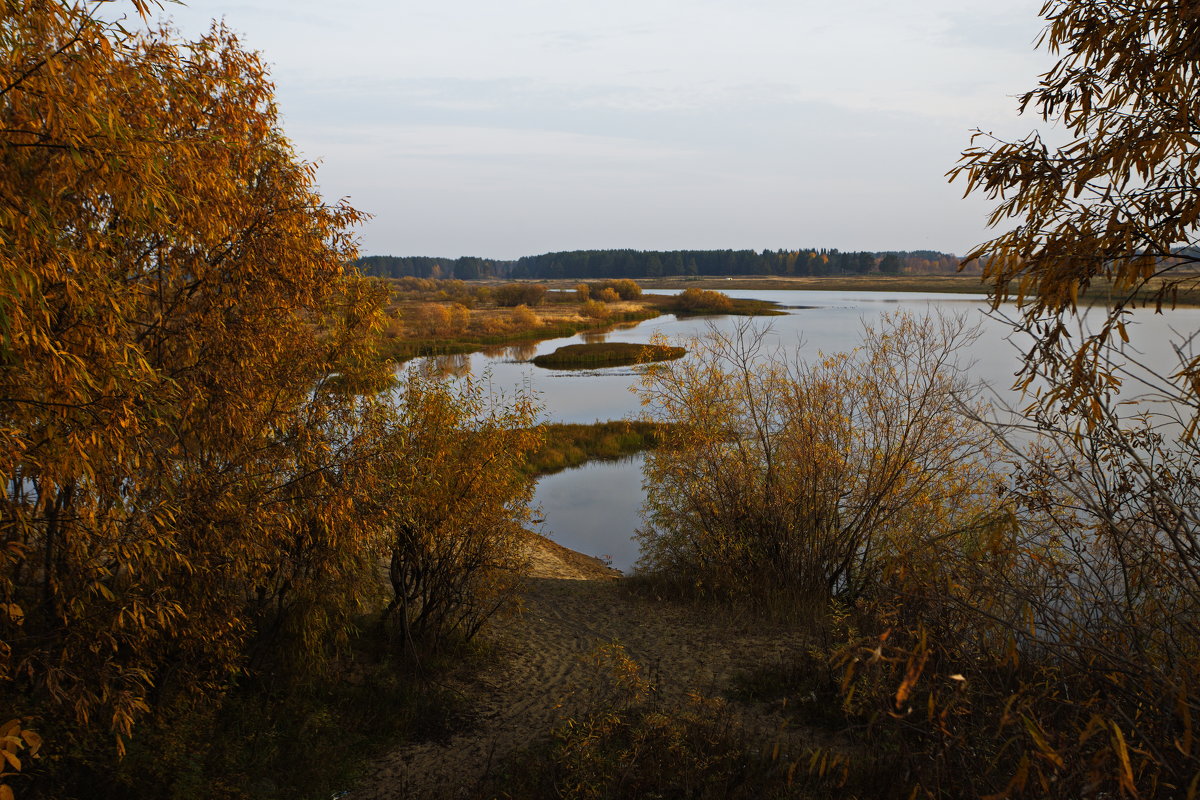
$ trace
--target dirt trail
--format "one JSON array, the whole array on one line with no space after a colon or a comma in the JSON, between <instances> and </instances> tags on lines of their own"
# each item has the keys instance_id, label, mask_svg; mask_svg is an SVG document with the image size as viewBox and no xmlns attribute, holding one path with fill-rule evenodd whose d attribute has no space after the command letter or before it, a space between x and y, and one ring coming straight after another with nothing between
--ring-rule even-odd
<instances>
[{"instance_id":1,"label":"dirt trail","mask_svg":"<svg viewBox=\"0 0 1200 800\"><path fill-rule=\"evenodd\" d=\"M490 635L499 657L464 689L476 714L472 726L443 743L420 743L402 746L377 761L350 797L354 800L391 800L401 798L451 798L467 796L491 765L551 729L559 719L555 704L590 674L584 657L598 645L617 640L657 683L660 695L667 703L682 703L689 689L708 695L720 694L736 671L778 660L803 645L799 636L733 620L722 620L689 607L639 598L620 587L617 573L593 559L539 538L531 541L531 579L522 612L498 624ZM754 725L767 731L779 728L779 721L760 714Z\"/></svg>"}]
</instances>

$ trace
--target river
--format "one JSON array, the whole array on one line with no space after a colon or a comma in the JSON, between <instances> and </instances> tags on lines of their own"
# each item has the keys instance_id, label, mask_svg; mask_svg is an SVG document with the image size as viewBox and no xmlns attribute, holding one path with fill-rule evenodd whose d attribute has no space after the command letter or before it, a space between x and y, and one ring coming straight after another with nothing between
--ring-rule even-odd
<instances>
[{"instance_id":1,"label":"river","mask_svg":"<svg viewBox=\"0 0 1200 800\"><path fill-rule=\"evenodd\" d=\"M758 318L759 324L771 326L773 341L789 354L808 358L849 349L857 345L864 322L876 322L883 314L902 311L922 315L935 312L960 313L981 326L981 335L963 355L973 377L988 384L1002 400L1014 405L1020 398L1009 389L1020 364L1020 351L1007 325L984 315L987 308L982 295L861 292L731 290L730 297L776 301L788 311L786 316ZM555 371L536 368L527 360L567 344L598 340L644 342L657 332L674 338L702 335L712 326L728 330L738 318L725 316L677 318L667 315L602 335L588 334L439 360L440 367L451 375L469 370L476 376L487 374L496 393L534 392L543 406L546 421L585 423L638 416L643 411L632 388L637 382L638 368L622 367L580 371ZM641 522L642 456L615 462L595 462L540 479L534 497L542 532L567 547L611 560L614 566L628 572L638 559L638 549L631 537ZM1140 311L1129 329L1134 344L1147 351L1144 355L1159 366L1168 366L1169 342L1176 331L1183 333L1200 330L1200 309L1179 309L1159 315Z\"/></svg>"}]
</instances>

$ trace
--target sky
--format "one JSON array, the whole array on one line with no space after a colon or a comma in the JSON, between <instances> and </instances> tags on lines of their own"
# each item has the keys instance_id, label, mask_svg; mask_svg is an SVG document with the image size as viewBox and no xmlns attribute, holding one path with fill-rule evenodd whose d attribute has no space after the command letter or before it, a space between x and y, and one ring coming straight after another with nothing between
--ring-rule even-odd
<instances>
[{"instance_id":1,"label":"sky","mask_svg":"<svg viewBox=\"0 0 1200 800\"><path fill-rule=\"evenodd\" d=\"M563 249L745 249L937 250L961 254L988 238L986 198L962 198L963 186L945 179L976 127L1011 139L1039 127L1037 118L1017 116L1015 95L1032 87L1053 60L1035 49L1042 0L485 0L317 2L313 0L200 1L164 7L162 13L185 38L197 38L220 18L269 63L285 132L304 159L319 162L318 181L326 200L344 199L373 217L358 230L363 255L515 258Z\"/></svg>"}]
</instances>

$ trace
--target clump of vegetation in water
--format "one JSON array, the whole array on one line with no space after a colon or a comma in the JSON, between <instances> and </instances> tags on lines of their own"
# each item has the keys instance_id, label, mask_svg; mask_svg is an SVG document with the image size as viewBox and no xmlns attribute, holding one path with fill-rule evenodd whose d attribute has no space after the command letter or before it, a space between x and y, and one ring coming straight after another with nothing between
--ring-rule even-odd
<instances>
[{"instance_id":1,"label":"clump of vegetation in water","mask_svg":"<svg viewBox=\"0 0 1200 800\"><path fill-rule=\"evenodd\" d=\"M526 468L528 474L540 476L579 466L593 460L614 460L657 447L665 438L668 427L665 423L646 421L616 420L589 424L549 424L541 426L544 437L543 445L529 456Z\"/></svg>"},{"instance_id":2,"label":"clump of vegetation in water","mask_svg":"<svg viewBox=\"0 0 1200 800\"><path fill-rule=\"evenodd\" d=\"M620 300L630 301L642 298L642 289L635 281L628 279L611 279L606 281L582 283L576 286L576 292L581 300L595 299L605 302L613 302Z\"/></svg>"},{"instance_id":3,"label":"clump of vegetation in water","mask_svg":"<svg viewBox=\"0 0 1200 800\"><path fill-rule=\"evenodd\" d=\"M578 292L550 291L542 284L518 283L496 286L474 286L458 280L404 278L383 282L392 294L377 340L379 357L401 362L417 357L468 353L497 345L570 337L582 332L650 319L665 312L658 304L643 302L617 302L625 295L640 295L640 288L630 280L606 281L601 290L606 300L585 299Z\"/></svg>"},{"instance_id":4,"label":"clump of vegetation in water","mask_svg":"<svg viewBox=\"0 0 1200 800\"><path fill-rule=\"evenodd\" d=\"M532 361L536 366L557 369L576 369L630 365L638 363L667 361L683 357L687 353L684 347L621 342L574 344L560 347L552 353L535 357Z\"/></svg>"},{"instance_id":5,"label":"clump of vegetation in water","mask_svg":"<svg viewBox=\"0 0 1200 800\"><path fill-rule=\"evenodd\" d=\"M537 306L542 303L546 295L547 287L541 284L521 283L504 284L493 289L493 295L496 305L503 307L516 307L522 305L531 306Z\"/></svg>"},{"instance_id":6,"label":"clump of vegetation in water","mask_svg":"<svg viewBox=\"0 0 1200 800\"><path fill-rule=\"evenodd\" d=\"M777 304L769 301L732 298L721 292L693 287L685 290L674 296L655 298L651 301L659 307L678 316L718 314L728 314L744 316L774 316L786 314Z\"/></svg>"}]
</instances>

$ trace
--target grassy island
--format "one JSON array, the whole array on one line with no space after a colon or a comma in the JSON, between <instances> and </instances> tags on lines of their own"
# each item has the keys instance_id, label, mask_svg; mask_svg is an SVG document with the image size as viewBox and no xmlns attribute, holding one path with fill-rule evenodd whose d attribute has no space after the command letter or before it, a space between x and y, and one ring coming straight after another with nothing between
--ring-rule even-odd
<instances>
[{"instance_id":1,"label":"grassy island","mask_svg":"<svg viewBox=\"0 0 1200 800\"><path fill-rule=\"evenodd\" d=\"M660 446L670 427L664 423L639 420L613 420L588 424L547 423L542 426L545 438L541 447L530 455L525 468L527 473L538 477L583 465L592 460L615 460Z\"/></svg>"},{"instance_id":2,"label":"grassy island","mask_svg":"<svg viewBox=\"0 0 1200 800\"><path fill-rule=\"evenodd\" d=\"M377 353L399 363L415 357L471 353L488 348L567 337L590 331L606 331L617 326L637 323L669 312L680 316L709 314L772 315L787 313L774 302L734 299L720 292L691 286L677 296L642 295L640 286L632 280L620 279L570 285L563 281L550 286L536 282L492 283L410 278L382 280L381 285L390 295L377 341ZM591 361L574 366L611 366L636 360Z\"/></svg>"},{"instance_id":3,"label":"grassy island","mask_svg":"<svg viewBox=\"0 0 1200 800\"><path fill-rule=\"evenodd\" d=\"M539 367L555 369L580 369L629 365L641 362L656 362L678 359L686 354L685 348L672 346L661 346L639 343L612 342L608 343L575 344L563 346L551 353L533 358L532 363Z\"/></svg>"}]
</instances>

